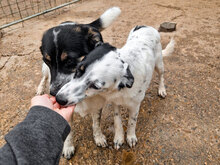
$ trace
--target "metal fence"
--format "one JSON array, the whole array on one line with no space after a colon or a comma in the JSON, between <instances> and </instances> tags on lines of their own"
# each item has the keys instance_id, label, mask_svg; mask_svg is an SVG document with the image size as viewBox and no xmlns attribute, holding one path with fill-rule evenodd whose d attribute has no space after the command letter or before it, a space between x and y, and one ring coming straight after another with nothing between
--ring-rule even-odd
<instances>
[{"instance_id":1,"label":"metal fence","mask_svg":"<svg viewBox=\"0 0 220 165\"><path fill-rule=\"evenodd\" d=\"M27 20L38 16L49 12L63 7L79 1L80 0L0 0L0 30L2 29L13 25Z\"/></svg>"}]
</instances>

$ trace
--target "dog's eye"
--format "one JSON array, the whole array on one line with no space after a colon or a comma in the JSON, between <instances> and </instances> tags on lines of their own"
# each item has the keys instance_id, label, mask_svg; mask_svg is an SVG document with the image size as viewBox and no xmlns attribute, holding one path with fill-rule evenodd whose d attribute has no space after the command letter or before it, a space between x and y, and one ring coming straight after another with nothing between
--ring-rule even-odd
<instances>
[{"instance_id":1,"label":"dog's eye","mask_svg":"<svg viewBox=\"0 0 220 165\"><path fill-rule=\"evenodd\" d=\"M92 82L89 86L89 88L96 89L97 90L101 88L99 87L98 87L93 83Z\"/></svg>"}]
</instances>

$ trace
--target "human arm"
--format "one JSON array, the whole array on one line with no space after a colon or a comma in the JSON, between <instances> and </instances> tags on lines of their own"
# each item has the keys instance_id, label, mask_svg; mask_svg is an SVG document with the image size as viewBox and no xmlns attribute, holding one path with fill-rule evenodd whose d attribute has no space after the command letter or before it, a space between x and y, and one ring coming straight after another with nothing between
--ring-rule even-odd
<instances>
[{"instance_id":1,"label":"human arm","mask_svg":"<svg viewBox=\"0 0 220 165\"><path fill-rule=\"evenodd\" d=\"M47 96L42 96L37 98L35 97L32 99L32 106L24 121L15 126L13 130L8 133L5 137L6 143L0 150L0 164L58 164L60 157L62 151L63 143L70 131L70 126L66 120L68 117L70 120L73 110L73 106L65 109L59 109L59 105L56 105L55 101ZM62 115L57 113L63 113L63 117ZM54 111L51 110L53 107ZM65 114L67 118L65 119ZM35 98L34 103L33 102Z\"/></svg>"}]
</instances>

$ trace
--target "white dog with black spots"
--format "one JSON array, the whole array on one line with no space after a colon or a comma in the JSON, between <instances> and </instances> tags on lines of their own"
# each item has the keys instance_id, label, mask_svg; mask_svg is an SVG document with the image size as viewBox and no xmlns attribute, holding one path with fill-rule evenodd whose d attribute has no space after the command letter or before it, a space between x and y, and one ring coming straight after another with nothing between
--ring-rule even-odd
<instances>
[{"instance_id":1,"label":"white dog with black spots","mask_svg":"<svg viewBox=\"0 0 220 165\"><path fill-rule=\"evenodd\" d=\"M84 74L80 77L74 78L60 89L56 96L57 101L63 103L67 106L68 105L77 104L76 108L76 112L79 112L83 116L88 113L92 113L93 123L93 133L95 141L98 146L106 147L107 145L106 139L101 130L100 126L101 110L106 103L112 103L114 110L114 126L115 130L114 141L114 148L118 150L124 142L124 130L123 130L119 105L127 108L129 113L127 132L127 142L130 147L134 147L137 143L137 139L135 131L138 116L141 103L145 96L145 93L150 84L154 70L155 69L159 75L159 85L158 94L163 98L167 95L164 83L164 68L163 57L173 54L175 41L172 39L163 51L162 49L159 32L154 28L147 26L137 26L131 30L126 43L121 49L114 49L103 55L103 57L95 61L86 67ZM105 46L105 43L99 47Z\"/></svg>"}]
</instances>

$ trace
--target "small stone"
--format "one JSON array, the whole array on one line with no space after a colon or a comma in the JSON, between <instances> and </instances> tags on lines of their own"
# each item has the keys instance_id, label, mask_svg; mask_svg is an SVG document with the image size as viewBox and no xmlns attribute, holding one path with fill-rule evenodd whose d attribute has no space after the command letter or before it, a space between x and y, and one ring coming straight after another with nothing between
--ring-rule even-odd
<instances>
[{"instance_id":1,"label":"small stone","mask_svg":"<svg viewBox=\"0 0 220 165\"><path fill-rule=\"evenodd\" d=\"M95 154L97 154L97 150L93 150L93 154L97 155Z\"/></svg>"},{"instance_id":2,"label":"small stone","mask_svg":"<svg viewBox=\"0 0 220 165\"><path fill-rule=\"evenodd\" d=\"M171 32L176 30L176 23L169 22L165 22L161 24L160 25L159 30L157 31L162 32Z\"/></svg>"},{"instance_id":3,"label":"small stone","mask_svg":"<svg viewBox=\"0 0 220 165\"><path fill-rule=\"evenodd\" d=\"M195 131L197 128L198 127L192 127L191 129Z\"/></svg>"}]
</instances>

